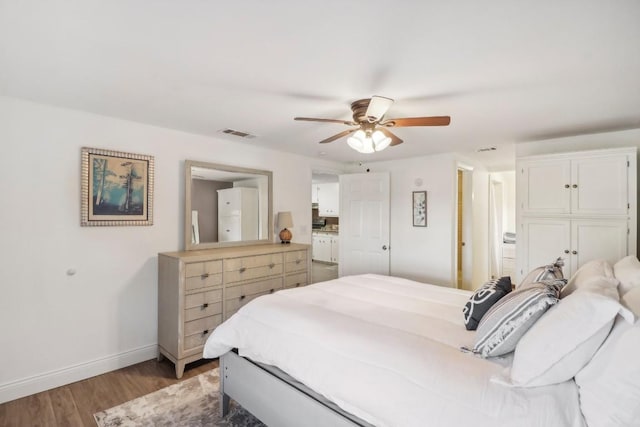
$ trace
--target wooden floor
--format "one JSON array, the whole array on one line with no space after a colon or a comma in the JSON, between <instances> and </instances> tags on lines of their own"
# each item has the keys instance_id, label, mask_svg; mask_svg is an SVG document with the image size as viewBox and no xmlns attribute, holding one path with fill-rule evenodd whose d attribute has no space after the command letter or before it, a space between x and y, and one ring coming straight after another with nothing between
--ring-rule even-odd
<instances>
[{"instance_id":1,"label":"wooden floor","mask_svg":"<svg viewBox=\"0 0 640 427\"><path fill-rule=\"evenodd\" d=\"M187 365L183 378L178 381L175 377L174 365L165 358L161 363L153 359L112 372L2 404L0 404L0 427L33 427L40 426L55 427L96 426L93 414L192 377L218 366L218 361L202 361Z\"/></svg>"}]
</instances>

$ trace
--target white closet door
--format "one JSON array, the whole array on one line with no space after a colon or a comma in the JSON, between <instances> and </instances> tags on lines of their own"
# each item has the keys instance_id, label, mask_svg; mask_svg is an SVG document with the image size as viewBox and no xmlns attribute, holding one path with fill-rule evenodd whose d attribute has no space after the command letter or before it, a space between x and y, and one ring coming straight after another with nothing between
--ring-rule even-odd
<instances>
[{"instance_id":1,"label":"white closet door","mask_svg":"<svg viewBox=\"0 0 640 427\"><path fill-rule=\"evenodd\" d=\"M565 259L565 267L563 270L565 277L569 277L572 273L571 268L570 252L571 248L571 221L567 219L525 218L521 224L521 235L517 237L522 239L522 246L523 250L522 257L518 253L518 258L522 260L524 264L520 265L519 278L523 278L529 271L540 266L551 264L559 257Z\"/></svg>"},{"instance_id":2,"label":"white closet door","mask_svg":"<svg viewBox=\"0 0 640 427\"><path fill-rule=\"evenodd\" d=\"M586 262L596 259L605 259L612 265L628 254L628 226L626 220L572 220L572 235L571 250L572 268L574 272Z\"/></svg>"},{"instance_id":3,"label":"white closet door","mask_svg":"<svg viewBox=\"0 0 640 427\"><path fill-rule=\"evenodd\" d=\"M571 190L572 200L572 214L586 214L627 215L628 178L627 155L614 155L580 159L572 161L572 186Z\"/></svg>"},{"instance_id":4,"label":"white closet door","mask_svg":"<svg viewBox=\"0 0 640 427\"><path fill-rule=\"evenodd\" d=\"M537 214L556 214L569 213L571 206L571 176L570 161L564 159L560 160L548 160L522 163L519 171L522 176L518 190L520 197L521 208L523 213L535 212Z\"/></svg>"}]
</instances>

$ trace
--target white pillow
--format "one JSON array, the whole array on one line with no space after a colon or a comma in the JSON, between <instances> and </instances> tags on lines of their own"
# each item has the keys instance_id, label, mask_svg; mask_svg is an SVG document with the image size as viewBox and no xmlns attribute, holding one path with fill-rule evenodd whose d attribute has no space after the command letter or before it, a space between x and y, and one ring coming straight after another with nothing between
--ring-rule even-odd
<instances>
[{"instance_id":1,"label":"white pillow","mask_svg":"<svg viewBox=\"0 0 640 427\"><path fill-rule=\"evenodd\" d=\"M636 319L640 317L640 287L636 287L629 291L624 294L621 299L621 302L623 306L631 311L636 317Z\"/></svg>"},{"instance_id":2,"label":"white pillow","mask_svg":"<svg viewBox=\"0 0 640 427\"><path fill-rule=\"evenodd\" d=\"M620 281L619 292L621 296L633 288L640 286L640 262L635 255L630 255L618 261L613 267L615 277Z\"/></svg>"},{"instance_id":3,"label":"white pillow","mask_svg":"<svg viewBox=\"0 0 640 427\"><path fill-rule=\"evenodd\" d=\"M615 278L594 277L582 283L582 286L551 308L525 333L516 346L510 377L513 385L529 387L560 383L571 379L593 356L607 336L618 313L622 313L631 323L634 316L619 303L616 288L618 283Z\"/></svg>"},{"instance_id":4,"label":"white pillow","mask_svg":"<svg viewBox=\"0 0 640 427\"><path fill-rule=\"evenodd\" d=\"M561 292L561 299L569 295L578 288L581 287L584 282L594 277L602 277L602 276L610 278L614 277L614 271L611 265L605 259L598 259L589 261L584 264L575 272Z\"/></svg>"},{"instance_id":5,"label":"white pillow","mask_svg":"<svg viewBox=\"0 0 640 427\"><path fill-rule=\"evenodd\" d=\"M575 381L579 388L580 404L583 415L588 425L594 427L637 426L640 419L640 362L640 323L630 324L619 316L616 320L613 328L609 336L592 359L575 377Z\"/></svg>"}]
</instances>

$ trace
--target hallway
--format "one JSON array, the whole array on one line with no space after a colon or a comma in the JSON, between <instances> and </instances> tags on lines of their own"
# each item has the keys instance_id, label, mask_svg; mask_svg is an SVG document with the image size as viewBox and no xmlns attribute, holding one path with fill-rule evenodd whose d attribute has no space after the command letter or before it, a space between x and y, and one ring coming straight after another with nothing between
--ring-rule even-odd
<instances>
[{"instance_id":1,"label":"hallway","mask_svg":"<svg viewBox=\"0 0 640 427\"><path fill-rule=\"evenodd\" d=\"M338 278L338 264L325 263L316 261L312 261L312 283L322 282Z\"/></svg>"}]
</instances>

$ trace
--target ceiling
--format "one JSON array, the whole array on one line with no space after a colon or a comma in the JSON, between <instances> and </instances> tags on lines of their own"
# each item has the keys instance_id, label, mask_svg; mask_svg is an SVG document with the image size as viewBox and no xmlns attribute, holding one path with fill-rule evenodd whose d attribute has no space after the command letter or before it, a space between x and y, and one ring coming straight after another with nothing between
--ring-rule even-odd
<instances>
[{"instance_id":1,"label":"ceiling","mask_svg":"<svg viewBox=\"0 0 640 427\"><path fill-rule=\"evenodd\" d=\"M114 0L70 0L64 1L0 0L0 94L234 141L343 162L390 160L453 151L478 156L494 166L513 161L513 143L640 127L640 2L636 0L494 1L384 1L370 0L307 2L296 1ZM386 117L449 115L453 118L449 127L401 128L394 130L406 143L367 156L349 149L344 139L320 146L317 142L347 128L343 125L293 121L293 116L350 119L350 102L376 94L396 99ZM245 139L219 132L226 127L253 134L255 138ZM476 154L477 148L496 146L496 151Z\"/></svg>"}]
</instances>

